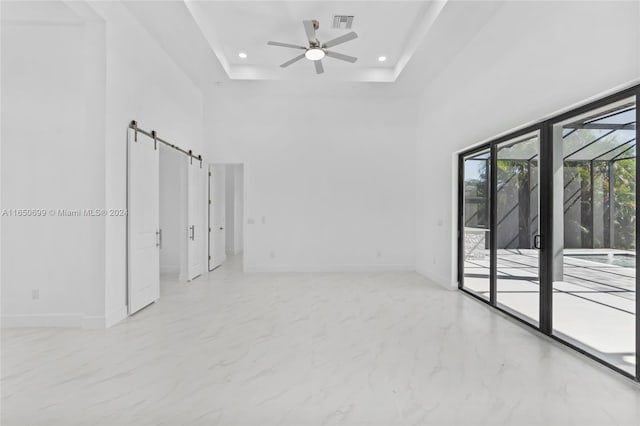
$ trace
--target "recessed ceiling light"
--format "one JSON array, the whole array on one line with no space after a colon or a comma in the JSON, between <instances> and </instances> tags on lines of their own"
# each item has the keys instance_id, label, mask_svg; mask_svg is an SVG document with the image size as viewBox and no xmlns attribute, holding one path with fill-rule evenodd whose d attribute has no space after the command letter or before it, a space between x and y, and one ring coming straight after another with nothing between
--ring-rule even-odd
<instances>
[{"instance_id":1,"label":"recessed ceiling light","mask_svg":"<svg viewBox=\"0 0 640 426\"><path fill-rule=\"evenodd\" d=\"M237 55L242 59L246 59L247 58L247 54L243 52L241 52Z\"/></svg>"},{"instance_id":2,"label":"recessed ceiling light","mask_svg":"<svg viewBox=\"0 0 640 426\"><path fill-rule=\"evenodd\" d=\"M383 62L387 60L387 57L385 56L379 56L378 59L379 62Z\"/></svg>"}]
</instances>

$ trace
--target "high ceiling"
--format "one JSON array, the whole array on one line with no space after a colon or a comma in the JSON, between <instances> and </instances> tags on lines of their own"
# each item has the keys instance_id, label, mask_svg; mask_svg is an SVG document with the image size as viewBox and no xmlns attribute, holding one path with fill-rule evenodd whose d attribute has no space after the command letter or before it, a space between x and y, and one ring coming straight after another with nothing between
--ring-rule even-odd
<instances>
[{"instance_id":1,"label":"high ceiling","mask_svg":"<svg viewBox=\"0 0 640 426\"><path fill-rule=\"evenodd\" d=\"M82 20L68 5L60 1L6 1L2 0L2 22L6 23L27 21L36 23L44 23L46 22L72 24L81 24Z\"/></svg>"},{"instance_id":2,"label":"high ceiling","mask_svg":"<svg viewBox=\"0 0 640 426\"><path fill-rule=\"evenodd\" d=\"M414 95L429 82L437 78L499 8L502 1L411 0L345 1L263 1L127 0L118 2L119 7L126 8L136 20L197 86L205 90L233 83L234 87L253 85L255 81L270 82L289 90L344 91L348 85L333 83L344 82L364 90L375 89L368 82L392 82L395 93ZM333 48L334 51L358 57L356 64L346 63L330 58L323 59L325 73L317 76L310 61L304 59L285 69L278 67L300 51L266 45L267 41L272 40L297 44L306 44L302 20L315 19L320 21L318 36L323 42L350 31L332 29L332 19L335 14L354 15L352 30L358 33L358 38ZM93 10L90 1L64 0L60 1L16 2L2 1L2 23L26 20L81 23L83 18ZM246 59L238 58L240 51L248 54ZM383 55L388 58L384 63L376 60ZM375 85L377 91L388 85Z\"/></svg>"},{"instance_id":3,"label":"high ceiling","mask_svg":"<svg viewBox=\"0 0 640 426\"><path fill-rule=\"evenodd\" d=\"M393 91L415 97L425 85L439 75L502 5L501 1L472 1L455 0L411 1L384 0L374 1L282 1L278 2L163 0L127 1L122 3L195 84L202 88L225 86L232 83L234 87L251 85L255 82L282 84L283 90L342 91L346 86L335 82L353 83L364 90L369 90L368 82L393 82ZM278 66L295 55L298 51L266 45L267 41L272 40L296 44L305 42L302 20L315 18L320 21L319 38L347 32L331 29L331 21L334 14L351 14L355 16L352 30L359 34L359 38L335 47L335 51L359 57L355 65L328 58L324 59L325 73L316 76L313 66L305 59L284 70ZM376 60L382 54L389 59L381 64ZM247 53L247 60L239 60L239 52Z\"/></svg>"},{"instance_id":4,"label":"high ceiling","mask_svg":"<svg viewBox=\"0 0 640 426\"><path fill-rule=\"evenodd\" d=\"M373 81L390 82L395 80L415 51L445 2L421 1L223 1L204 2L186 0L185 4L229 77L233 79L259 80L324 79L347 81ZM271 40L304 46L308 45L302 21L317 19L321 25L316 35L322 43L354 30L359 38L333 48L334 51L358 57L358 61L354 64L329 58L322 59L326 73L316 76L312 62L304 59L286 68L278 66L301 53L297 50L266 45ZM332 28L333 15L354 15L352 30ZM377 59L383 55L388 59L382 63ZM240 58L239 53L245 53L247 58Z\"/></svg>"}]
</instances>

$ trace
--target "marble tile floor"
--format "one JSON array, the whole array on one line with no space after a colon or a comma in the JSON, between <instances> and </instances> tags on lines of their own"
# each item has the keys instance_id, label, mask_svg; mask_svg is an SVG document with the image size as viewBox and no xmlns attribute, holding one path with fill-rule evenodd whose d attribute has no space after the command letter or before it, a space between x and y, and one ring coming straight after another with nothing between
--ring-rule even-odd
<instances>
[{"instance_id":1,"label":"marble tile floor","mask_svg":"<svg viewBox=\"0 0 640 426\"><path fill-rule=\"evenodd\" d=\"M633 266L635 261L635 255L631 256L625 251L608 249L566 249L563 263L564 281L553 281L553 319L554 333L560 337L631 374L635 374L635 328L636 314L635 267L603 263L591 260L593 255L608 257L614 254L630 260ZM537 322L539 314L538 252L534 250L499 250L497 265L497 303L529 322ZM489 299L489 263L488 254L482 259L471 259L465 262L465 287Z\"/></svg>"},{"instance_id":2,"label":"marble tile floor","mask_svg":"<svg viewBox=\"0 0 640 426\"><path fill-rule=\"evenodd\" d=\"M386 425L640 425L640 386L586 358L539 335L465 295L436 286L415 273L241 273L238 259L232 259L219 269L187 285L172 279L163 280L160 301L109 330L43 329L2 329L1 425Z\"/></svg>"}]
</instances>

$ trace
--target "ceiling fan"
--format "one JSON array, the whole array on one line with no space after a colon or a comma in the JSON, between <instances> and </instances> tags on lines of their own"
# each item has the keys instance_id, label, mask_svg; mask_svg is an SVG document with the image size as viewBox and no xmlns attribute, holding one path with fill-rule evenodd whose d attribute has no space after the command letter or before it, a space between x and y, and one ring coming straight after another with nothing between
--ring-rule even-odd
<instances>
[{"instance_id":1,"label":"ceiling fan","mask_svg":"<svg viewBox=\"0 0 640 426\"><path fill-rule=\"evenodd\" d=\"M356 62L357 58L352 56L347 55L327 50L327 49L354 39L358 37L355 32L350 32L325 43L321 43L317 38L316 31L319 27L319 22L316 20L306 20L302 22L308 39L309 47L272 41L267 42L268 45L284 47L304 50L305 52L280 65L283 69L304 58L313 61L317 75L324 72L323 64L321 60L326 56L336 59L346 61L352 63Z\"/></svg>"}]
</instances>

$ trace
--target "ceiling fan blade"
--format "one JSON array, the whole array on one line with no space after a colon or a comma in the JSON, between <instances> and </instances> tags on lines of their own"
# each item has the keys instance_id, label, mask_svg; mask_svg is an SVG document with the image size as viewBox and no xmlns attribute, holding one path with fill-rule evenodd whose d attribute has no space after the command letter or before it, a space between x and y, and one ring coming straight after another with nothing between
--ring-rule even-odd
<instances>
[{"instance_id":1,"label":"ceiling fan blade","mask_svg":"<svg viewBox=\"0 0 640 426\"><path fill-rule=\"evenodd\" d=\"M356 33L354 32L350 32L327 42L322 45L323 48L327 48L335 46L354 39L358 37Z\"/></svg>"},{"instance_id":2,"label":"ceiling fan blade","mask_svg":"<svg viewBox=\"0 0 640 426\"><path fill-rule=\"evenodd\" d=\"M353 63L357 62L357 58L355 57L339 53L330 51L325 51L326 56L328 56L337 59Z\"/></svg>"},{"instance_id":3,"label":"ceiling fan blade","mask_svg":"<svg viewBox=\"0 0 640 426\"><path fill-rule=\"evenodd\" d=\"M306 34L310 44L312 44L317 43L317 39L316 32L314 26L314 24L312 20L304 20L303 23Z\"/></svg>"},{"instance_id":4,"label":"ceiling fan blade","mask_svg":"<svg viewBox=\"0 0 640 426\"><path fill-rule=\"evenodd\" d=\"M300 54L302 55L297 56L290 60L280 65L280 67L284 68L304 58L305 56L305 54Z\"/></svg>"},{"instance_id":5,"label":"ceiling fan blade","mask_svg":"<svg viewBox=\"0 0 640 426\"><path fill-rule=\"evenodd\" d=\"M317 61L313 61L315 66L316 74L322 74L324 71L323 65L321 60L315 60Z\"/></svg>"},{"instance_id":6,"label":"ceiling fan blade","mask_svg":"<svg viewBox=\"0 0 640 426\"><path fill-rule=\"evenodd\" d=\"M273 41L269 41L267 44L269 45L283 47L299 49L305 49L306 51L306 47L302 46L295 45L286 43L277 42Z\"/></svg>"}]
</instances>

